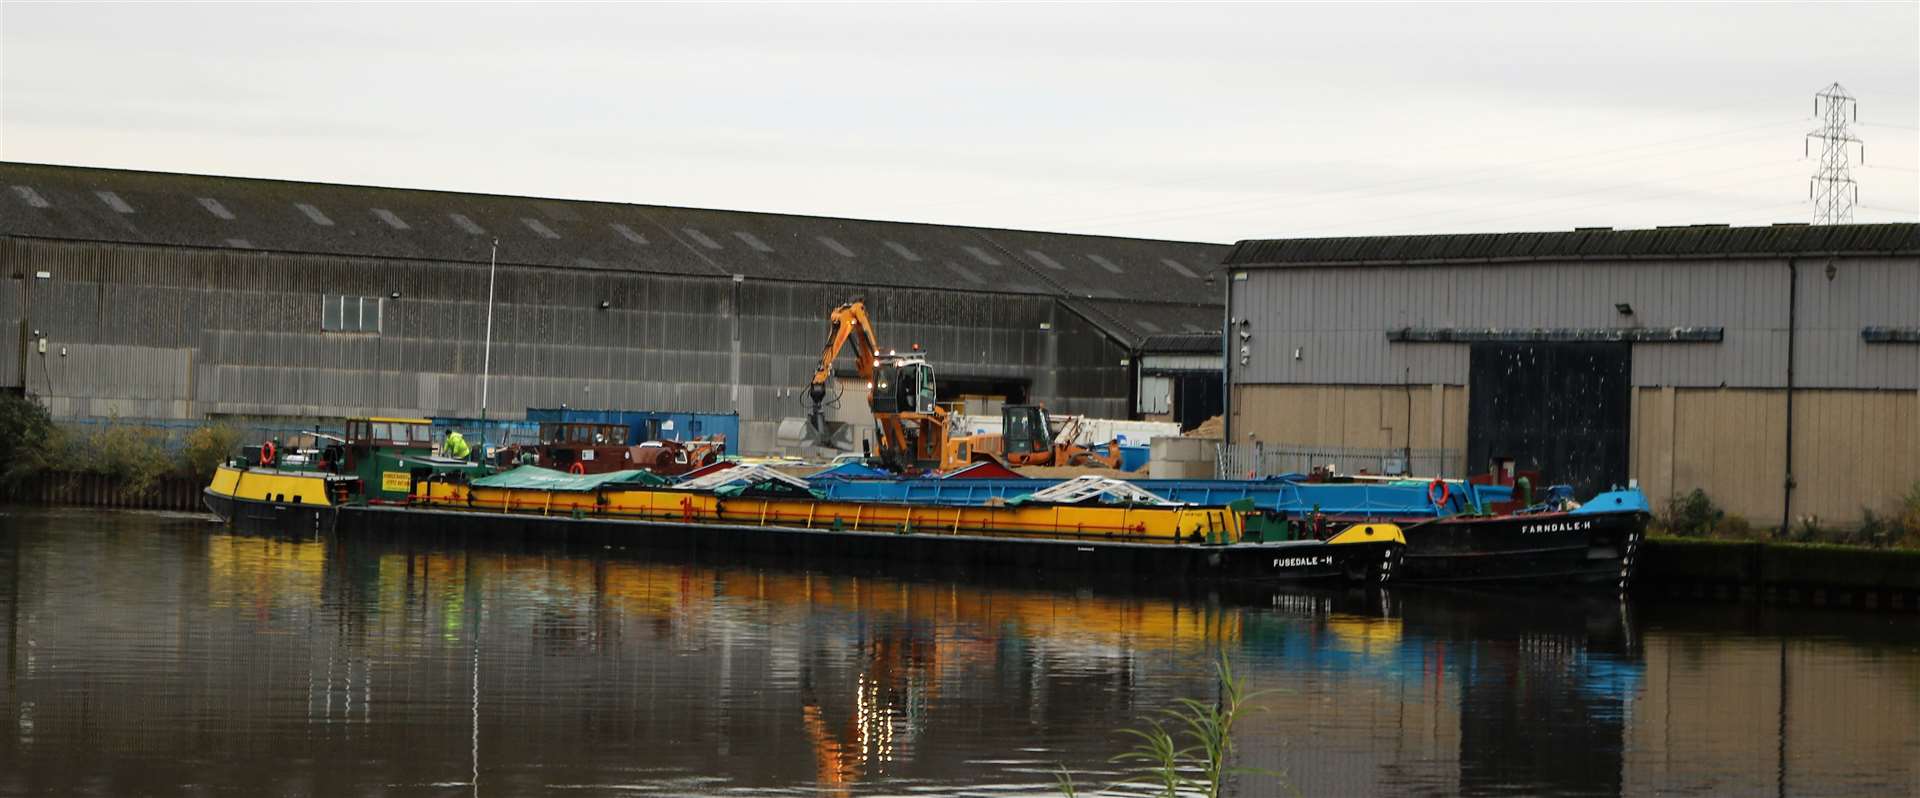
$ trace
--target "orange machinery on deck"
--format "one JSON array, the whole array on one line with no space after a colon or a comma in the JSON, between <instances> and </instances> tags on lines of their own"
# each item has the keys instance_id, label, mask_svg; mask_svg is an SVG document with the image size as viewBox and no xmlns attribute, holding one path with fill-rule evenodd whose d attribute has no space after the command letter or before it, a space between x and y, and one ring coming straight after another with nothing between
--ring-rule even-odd
<instances>
[{"instance_id":1,"label":"orange machinery on deck","mask_svg":"<svg viewBox=\"0 0 1920 798\"><path fill-rule=\"evenodd\" d=\"M825 447L831 443L823 408L835 361L848 342L853 345L856 371L868 386L870 407L878 436L878 450L872 454L886 469L900 473L919 473L953 465L948 462L948 441L951 425L950 413L938 406L934 370L916 344L910 352L881 351L863 301L856 299L834 308L829 317L828 337L815 372L807 388L809 407L806 423L809 442Z\"/></svg>"}]
</instances>

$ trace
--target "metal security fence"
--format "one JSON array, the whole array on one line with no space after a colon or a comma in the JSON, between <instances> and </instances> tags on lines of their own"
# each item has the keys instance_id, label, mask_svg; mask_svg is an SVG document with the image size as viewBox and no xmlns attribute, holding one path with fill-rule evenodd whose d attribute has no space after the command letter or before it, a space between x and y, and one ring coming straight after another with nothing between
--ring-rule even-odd
<instances>
[{"instance_id":1,"label":"metal security fence","mask_svg":"<svg viewBox=\"0 0 1920 798\"><path fill-rule=\"evenodd\" d=\"M1215 475L1227 479L1258 478L1288 473L1309 474L1315 467L1330 468L1337 474L1408 475L1418 477L1462 478L1465 474L1460 449L1448 448L1431 449L1273 446L1256 444L1219 444Z\"/></svg>"},{"instance_id":2,"label":"metal security fence","mask_svg":"<svg viewBox=\"0 0 1920 798\"><path fill-rule=\"evenodd\" d=\"M23 483L0 489L0 503L13 502L28 504L86 506L183 511L203 511L202 492L206 481L191 476L170 474L157 479L142 493L127 489L122 480L103 474L58 471L39 474Z\"/></svg>"}]
</instances>

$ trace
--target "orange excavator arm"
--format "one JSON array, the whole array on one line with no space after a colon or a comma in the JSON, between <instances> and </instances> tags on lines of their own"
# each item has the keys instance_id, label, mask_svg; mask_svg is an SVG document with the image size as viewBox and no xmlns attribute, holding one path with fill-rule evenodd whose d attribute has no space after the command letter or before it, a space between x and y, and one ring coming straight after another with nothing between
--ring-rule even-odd
<instances>
[{"instance_id":1,"label":"orange excavator arm","mask_svg":"<svg viewBox=\"0 0 1920 798\"><path fill-rule=\"evenodd\" d=\"M828 444L825 419L822 406L832 377L834 364L840 352L850 341L853 345L857 372L870 386L874 377L875 361L879 349L873 327L862 301L857 299L839 306L830 313L828 336L815 372L807 388L809 407L806 421L809 435L817 444Z\"/></svg>"}]
</instances>

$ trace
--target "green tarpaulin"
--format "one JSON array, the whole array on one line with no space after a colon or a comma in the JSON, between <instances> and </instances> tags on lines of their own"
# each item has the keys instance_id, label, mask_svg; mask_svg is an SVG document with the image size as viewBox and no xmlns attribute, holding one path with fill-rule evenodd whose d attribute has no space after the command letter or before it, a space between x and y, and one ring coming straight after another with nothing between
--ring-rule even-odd
<instances>
[{"instance_id":1,"label":"green tarpaulin","mask_svg":"<svg viewBox=\"0 0 1920 798\"><path fill-rule=\"evenodd\" d=\"M589 492L605 486L659 486L669 484L667 479L643 470L633 469L597 474L580 475L534 466L522 466L505 472L472 480L472 486L491 488L541 490L564 492Z\"/></svg>"}]
</instances>

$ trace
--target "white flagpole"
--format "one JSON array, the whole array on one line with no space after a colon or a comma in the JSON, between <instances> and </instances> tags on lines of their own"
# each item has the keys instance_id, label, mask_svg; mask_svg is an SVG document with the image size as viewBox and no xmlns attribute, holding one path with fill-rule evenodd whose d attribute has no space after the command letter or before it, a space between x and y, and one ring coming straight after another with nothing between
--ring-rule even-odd
<instances>
[{"instance_id":1,"label":"white flagpole","mask_svg":"<svg viewBox=\"0 0 1920 798\"><path fill-rule=\"evenodd\" d=\"M481 387L481 448L484 457L487 439L488 386L490 374L491 331L492 327L495 291L495 277L497 266L498 239L494 238L492 244L489 271L489 285L484 346L483 351L483 373Z\"/></svg>"}]
</instances>

